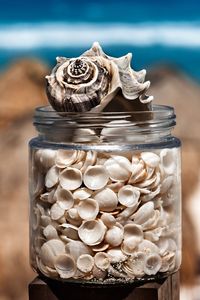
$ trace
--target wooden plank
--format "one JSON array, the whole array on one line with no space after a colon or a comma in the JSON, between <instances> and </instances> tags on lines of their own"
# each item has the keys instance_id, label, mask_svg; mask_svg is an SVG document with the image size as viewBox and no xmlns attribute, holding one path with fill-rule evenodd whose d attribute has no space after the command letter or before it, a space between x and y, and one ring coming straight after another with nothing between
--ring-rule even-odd
<instances>
[{"instance_id":1,"label":"wooden plank","mask_svg":"<svg viewBox=\"0 0 200 300\"><path fill-rule=\"evenodd\" d=\"M112 286L102 284L96 285L86 285L79 283L64 283L52 280L43 279L43 280L37 277L29 284L29 300L97 300L179 300L179 274L175 273L167 278L162 280L158 282L153 282L144 284L140 286L136 286L132 284L122 285L113 284Z\"/></svg>"}]
</instances>

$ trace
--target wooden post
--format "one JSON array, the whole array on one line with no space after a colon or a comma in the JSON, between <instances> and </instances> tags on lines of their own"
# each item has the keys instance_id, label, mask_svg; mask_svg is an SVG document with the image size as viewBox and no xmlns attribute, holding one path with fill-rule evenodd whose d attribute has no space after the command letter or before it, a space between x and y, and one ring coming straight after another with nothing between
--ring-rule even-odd
<instances>
[{"instance_id":1,"label":"wooden post","mask_svg":"<svg viewBox=\"0 0 200 300\"><path fill-rule=\"evenodd\" d=\"M119 284L107 285L100 284L88 285L84 285L84 283L66 283L58 282L53 280L45 279L41 279L37 276L29 285L29 300L179 300L179 274L178 272L170 276L157 282L151 282L138 286L131 284L117 285Z\"/></svg>"}]
</instances>

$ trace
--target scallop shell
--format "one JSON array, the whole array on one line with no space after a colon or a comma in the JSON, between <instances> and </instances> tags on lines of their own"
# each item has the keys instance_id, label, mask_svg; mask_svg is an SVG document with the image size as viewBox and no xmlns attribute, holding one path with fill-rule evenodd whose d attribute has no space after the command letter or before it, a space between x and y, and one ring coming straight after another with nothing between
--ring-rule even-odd
<instances>
[{"instance_id":1,"label":"scallop shell","mask_svg":"<svg viewBox=\"0 0 200 300\"><path fill-rule=\"evenodd\" d=\"M77 150L67 150L59 149L57 152L56 159L55 163L58 168L65 168L71 165L77 160L78 152Z\"/></svg>"},{"instance_id":2,"label":"scallop shell","mask_svg":"<svg viewBox=\"0 0 200 300\"><path fill-rule=\"evenodd\" d=\"M104 271L108 269L110 265L110 260L108 254L107 254L104 252L99 252L95 254L94 258L94 262L96 266L97 267L101 270Z\"/></svg>"},{"instance_id":3,"label":"scallop shell","mask_svg":"<svg viewBox=\"0 0 200 300\"><path fill-rule=\"evenodd\" d=\"M108 230L105 235L105 240L110 246L115 247L119 246L122 242L123 238L123 233L124 233L123 229L118 226L117 225L117 224L109 229Z\"/></svg>"},{"instance_id":4,"label":"scallop shell","mask_svg":"<svg viewBox=\"0 0 200 300\"><path fill-rule=\"evenodd\" d=\"M138 72L133 71L130 66L132 56L131 54L118 58L114 58L106 55L97 42L93 44L91 49L87 51L77 58L68 59L64 57L57 57L57 64L52 71L51 76L46 76L47 82L47 94L49 101L55 110L60 111L84 112L95 108L99 109L99 103L101 110L117 93L120 89L125 98L132 100L139 98L142 103L149 103L153 98L145 95L146 90L150 87L150 81L144 82L146 73L145 70Z\"/></svg>"},{"instance_id":5,"label":"scallop shell","mask_svg":"<svg viewBox=\"0 0 200 300\"><path fill-rule=\"evenodd\" d=\"M61 278L66 279L73 277L75 275L76 269L75 261L74 261L73 257L67 254L63 254L56 257L56 259L54 265Z\"/></svg>"},{"instance_id":6,"label":"scallop shell","mask_svg":"<svg viewBox=\"0 0 200 300\"><path fill-rule=\"evenodd\" d=\"M124 181L128 180L130 176L132 171L132 167L131 163L126 157L117 155L113 155L112 157L107 160L104 164L109 174L110 178L114 181Z\"/></svg>"},{"instance_id":7,"label":"scallop shell","mask_svg":"<svg viewBox=\"0 0 200 300\"><path fill-rule=\"evenodd\" d=\"M131 207L135 206L138 202L140 197L140 191L136 188L130 185L126 185L120 189L118 193L118 199L121 204L127 207Z\"/></svg>"},{"instance_id":8,"label":"scallop shell","mask_svg":"<svg viewBox=\"0 0 200 300\"><path fill-rule=\"evenodd\" d=\"M91 255L87 254L82 254L82 256L81 254L77 260L77 266L80 271L84 273L88 273L91 272L94 266L94 259Z\"/></svg>"},{"instance_id":9,"label":"scallop shell","mask_svg":"<svg viewBox=\"0 0 200 300\"><path fill-rule=\"evenodd\" d=\"M65 253L65 245L61 240L57 239L51 239L42 245L40 253L40 257L43 264L51 268L54 268L54 264L56 256L60 255Z\"/></svg>"},{"instance_id":10,"label":"scallop shell","mask_svg":"<svg viewBox=\"0 0 200 300\"><path fill-rule=\"evenodd\" d=\"M62 171L59 176L60 182L60 184L63 189L70 190L74 190L80 187L82 183L82 175L81 171L75 168L68 167Z\"/></svg>"},{"instance_id":11,"label":"scallop shell","mask_svg":"<svg viewBox=\"0 0 200 300\"><path fill-rule=\"evenodd\" d=\"M89 166L86 170L83 177L84 185L85 183L86 187L92 190L97 190L102 188L107 184L109 177L108 173L103 165L96 165L94 166Z\"/></svg>"},{"instance_id":12,"label":"scallop shell","mask_svg":"<svg viewBox=\"0 0 200 300\"><path fill-rule=\"evenodd\" d=\"M116 209L116 208L118 204L118 199L116 194L112 190L107 187L95 194L94 198L97 202L99 205L100 212L101 211L110 212Z\"/></svg>"},{"instance_id":13,"label":"scallop shell","mask_svg":"<svg viewBox=\"0 0 200 300\"><path fill-rule=\"evenodd\" d=\"M90 254L91 256L92 252L91 249L86 245L83 242L76 240L72 241L69 241L65 247L66 253L70 254L74 259L76 262L81 255L86 254Z\"/></svg>"},{"instance_id":14,"label":"scallop shell","mask_svg":"<svg viewBox=\"0 0 200 300\"><path fill-rule=\"evenodd\" d=\"M78 206L77 205L77 210L80 217L84 220L91 220L95 219L99 212L99 206L98 202L92 199L89 198L85 200L80 202Z\"/></svg>"},{"instance_id":15,"label":"scallop shell","mask_svg":"<svg viewBox=\"0 0 200 300\"><path fill-rule=\"evenodd\" d=\"M83 221L82 225L79 227L78 232L80 239L87 245L91 246L100 244L104 238L106 230L106 228L102 221L100 220L92 220L88 221Z\"/></svg>"}]
</instances>

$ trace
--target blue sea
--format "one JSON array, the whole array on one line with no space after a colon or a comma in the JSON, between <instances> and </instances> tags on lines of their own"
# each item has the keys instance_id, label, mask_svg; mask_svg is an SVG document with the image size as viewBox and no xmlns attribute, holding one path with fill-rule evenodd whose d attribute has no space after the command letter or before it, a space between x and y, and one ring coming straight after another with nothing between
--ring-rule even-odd
<instances>
[{"instance_id":1,"label":"blue sea","mask_svg":"<svg viewBox=\"0 0 200 300\"><path fill-rule=\"evenodd\" d=\"M113 56L120 56L129 52L133 52L133 66L136 70L160 64L170 64L176 66L200 82L200 1L170 0L166 1L156 0L143 0L139 1L129 0L116 0L86 1L40 0L31 1L20 0L16 1L0 0L0 69L4 69L9 64L19 58L30 57L38 57L53 66L56 56L76 57L91 46L94 41L99 41L107 53Z\"/></svg>"}]
</instances>

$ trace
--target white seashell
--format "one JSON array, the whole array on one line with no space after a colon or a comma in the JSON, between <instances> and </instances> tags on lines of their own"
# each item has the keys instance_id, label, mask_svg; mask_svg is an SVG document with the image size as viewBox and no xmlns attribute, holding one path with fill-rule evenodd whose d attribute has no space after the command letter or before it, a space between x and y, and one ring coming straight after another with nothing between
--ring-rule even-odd
<instances>
[{"instance_id":1,"label":"white seashell","mask_svg":"<svg viewBox=\"0 0 200 300\"><path fill-rule=\"evenodd\" d=\"M67 210L73 207L74 203L74 199L72 193L68 190L64 189L60 186L58 186L56 191L54 195L54 197L57 201L57 203L62 209Z\"/></svg>"},{"instance_id":2,"label":"white seashell","mask_svg":"<svg viewBox=\"0 0 200 300\"><path fill-rule=\"evenodd\" d=\"M131 207L135 206L138 202L140 197L140 193L139 190L134 187L130 185L126 185L120 189L118 193L118 199L121 204L127 207Z\"/></svg>"},{"instance_id":3,"label":"white seashell","mask_svg":"<svg viewBox=\"0 0 200 300\"><path fill-rule=\"evenodd\" d=\"M145 274L149 275L153 275L157 274L161 267L162 263L161 257L156 253L153 253L145 257L144 270Z\"/></svg>"},{"instance_id":4,"label":"white seashell","mask_svg":"<svg viewBox=\"0 0 200 300\"><path fill-rule=\"evenodd\" d=\"M70 166L73 168L79 169L80 170L83 166L84 162L83 161L79 161L81 162L73 164Z\"/></svg>"},{"instance_id":5,"label":"white seashell","mask_svg":"<svg viewBox=\"0 0 200 300\"><path fill-rule=\"evenodd\" d=\"M146 165L152 168L154 168L158 166L160 161L160 157L156 154L151 152L142 152L141 155L142 160L144 161Z\"/></svg>"},{"instance_id":6,"label":"white seashell","mask_svg":"<svg viewBox=\"0 0 200 300\"><path fill-rule=\"evenodd\" d=\"M162 238L162 237L156 242L155 243L158 247L160 251L159 252L160 255L163 256L166 254L167 254L168 249L169 247L169 243L168 238Z\"/></svg>"},{"instance_id":7,"label":"white seashell","mask_svg":"<svg viewBox=\"0 0 200 300\"><path fill-rule=\"evenodd\" d=\"M82 173L84 173L86 169L90 166L91 166L96 162L97 156L97 152L95 151L87 151L85 161L82 168L80 169Z\"/></svg>"},{"instance_id":8,"label":"white seashell","mask_svg":"<svg viewBox=\"0 0 200 300\"><path fill-rule=\"evenodd\" d=\"M128 237L122 242L121 249L124 254L128 255L132 255L134 252L136 248L139 244L141 242L141 238L139 238L136 236L130 236Z\"/></svg>"},{"instance_id":9,"label":"white seashell","mask_svg":"<svg viewBox=\"0 0 200 300\"><path fill-rule=\"evenodd\" d=\"M94 265L92 272L94 278L96 278L100 280L102 280L106 277L107 273L107 271L103 271L98 268Z\"/></svg>"},{"instance_id":10,"label":"white seashell","mask_svg":"<svg viewBox=\"0 0 200 300\"><path fill-rule=\"evenodd\" d=\"M41 260L44 265L49 267L54 268L54 264L56 256L60 255L65 253L65 245L61 240L57 239L51 239L42 245L40 252L40 256Z\"/></svg>"},{"instance_id":11,"label":"white seashell","mask_svg":"<svg viewBox=\"0 0 200 300\"><path fill-rule=\"evenodd\" d=\"M100 244L93 246L92 245L92 250L95 252L101 252L107 250L109 248L109 244L102 242Z\"/></svg>"},{"instance_id":12,"label":"white seashell","mask_svg":"<svg viewBox=\"0 0 200 300\"><path fill-rule=\"evenodd\" d=\"M157 227L161 218L161 215L159 210L155 210L152 217L150 217L147 221L142 224L143 231L144 230L149 230Z\"/></svg>"},{"instance_id":13,"label":"white seashell","mask_svg":"<svg viewBox=\"0 0 200 300\"><path fill-rule=\"evenodd\" d=\"M107 185L107 187L117 193L119 190L120 189L124 186L124 183L119 181L120 182L115 182Z\"/></svg>"},{"instance_id":14,"label":"white seashell","mask_svg":"<svg viewBox=\"0 0 200 300\"><path fill-rule=\"evenodd\" d=\"M127 256L122 252L120 248L116 247L118 248L113 248L108 250L107 253L108 257L109 255L110 263L112 263L113 264L123 262L127 260Z\"/></svg>"},{"instance_id":15,"label":"white seashell","mask_svg":"<svg viewBox=\"0 0 200 300\"><path fill-rule=\"evenodd\" d=\"M160 189L161 194L163 194L167 192L171 187L174 181L174 176L170 175L171 176L167 176L166 179L165 177L161 184L161 191Z\"/></svg>"},{"instance_id":16,"label":"white seashell","mask_svg":"<svg viewBox=\"0 0 200 300\"><path fill-rule=\"evenodd\" d=\"M51 207L50 211L50 215L52 220L58 220L62 217L63 217L65 213L65 209L64 209L61 207L60 206L58 203L54 203Z\"/></svg>"},{"instance_id":17,"label":"white seashell","mask_svg":"<svg viewBox=\"0 0 200 300\"><path fill-rule=\"evenodd\" d=\"M139 174L144 171L145 167L144 162L137 157L133 156L132 159L132 171L130 179L129 178L129 183L133 183L138 180L137 179L137 178Z\"/></svg>"},{"instance_id":18,"label":"white seashell","mask_svg":"<svg viewBox=\"0 0 200 300\"><path fill-rule=\"evenodd\" d=\"M46 193L40 195L40 200L44 202L52 203L52 204L56 202L56 198L54 197L56 189L52 189L50 192L46 192Z\"/></svg>"},{"instance_id":19,"label":"white seashell","mask_svg":"<svg viewBox=\"0 0 200 300\"><path fill-rule=\"evenodd\" d=\"M70 209L66 212L65 211L65 216L68 222L76 226L80 226L82 222L82 220L79 215L78 212L77 208L75 207L74 207Z\"/></svg>"},{"instance_id":20,"label":"white seashell","mask_svg":"<svg viewBox=\"0 0 200 300\"><path fill-rule=\"evenodd\" d=\"M116 194L112 190L107 187L106 188L102 190L95 194L94 199L98 202L99 206L99 208L101 211L110 212L116 209L116 208L118 204L118 199Z\"/></svg>"},{"instance_id":21,"label":"white seashell","mask_svg":"<svg viewBox=\"0 0 200 300\"><path fill-rule=\"evenodd\" d=\"M145 223L148 219L152 217L154 213L154 205L152 201L150 201L142 205L134 215L133 214L134 222L137 224L141 224Z\"/></svg>"},{"instance_id":22,"label":"white seashell","mask_svg":"<svg viewBox=\"0 0 200 300\"><path fill-rule=\"evenodd\" d=\"M44 176L39 170L36 166L32 166L32 183L30 187L30 194L34 196L32 197L36 197L42 194L44 189L44 184L45 180Z\"/></svg>"},{"instance_id":23,"label":"white seashell","mask_svg":"<svg viewBox=\"0 0 200 300\"><path fill-rule=\"evenodd\" d=\"M88 273L91 272L94 266L94 259L91 255L87 254L82 254L82 256L81 254L77 260L77 266L80 271L84 273Z\"/></svg>"},{"instance_id":24,"label":"white seashell","mask_svg":"<svg viewBox=\"0 0 200 300\"><path fill-rule=\"evenodd\" d=\"M77 150L65 150L61 149L57 151L56 159L55 163L58 168L65 168L73 164L77 159Z\"/></svg>"},{"instance_id":25,"label":"white seashell","mask_svg":"<svg viewBox=\"0 0 200 300\"><path fill-rule=\"evenodd\" d=\"M70 190L74 190L80 187L82 183L82 174L80 170L74 168L68 167L62 171L59 176L60 182L60 184L63 189Z\"/></svg>"},{"instance_id":26,"label":"white seashell","mask_svg":"<svg viewBox=\"0 0 200 300\"><path fill-rule=\"evenodd\" d=\"M71 224L65 223L62 224L58 227L61 228L62 232L62 235L64 235L68 238L73 240L77 240L79 239L78 232L78 227L75 226Z\"/></svg>"},{"instance_id":27,"label":"white seashell","mask_svg":"<svg viewBox=\"0 0 200 300\"><path fill-rule=\"evenodd\" d=\"M135 204L135 206L125 208L123 211L118 214L117 219L118 220L120 221L121 220L129 218L137 209L138 205L139 207L140 202L139 202Z\"/></svg>"},{"instance_id":28,"label":"white seashell","mask_svg":"<svg viewBox=\"0 0 200 300\"><path fill-rule=\"evenodd\" d=\"M47 188L51 188L57 184L58 182L59 176L59 172L57 167L55 166L51 167L47 172L45 178L45 185Z\"/></svg>"},{"instance_id":29,"label":"white seashell","mask_svg":"<svg viewBox=\"0 0 200 300\"><path fill-rule=\"evenodd\" d=\"M84 187L85 188L80 188L75 191L74 191L73 195L74 199L83 200L87 199L88 198L92 195L92 191Z\"/></svg>"},{"instance_id":30,"label":"white seashell","mask_svg":"<svg viewBox=\"0 0 200 300\"><path fill-rule=\"evenodd\" d=\"M175 253L173 252L169 252L164 256L162 258L162 265L159 271L162 272L167 272L172 264L173 265L174 265L175 259Z\"/></svg>"},{"instance_id":31,"label":"white seashell","mask_svg":"<svg viewBox=\"0 0 200 300\"><path fill-rule=\"evenodd\" d=\"M99 252L95 254L94 258L94 262L96 266L97 267L101 270L104 271L108 269L110 265L110 260L108 254L107 254L104 252Z\"/></svg>"},{"instance_id":32,"label":"white seashell","mask_svg":"<svg viewBox=\"0 0 200 300\"><path fill-rule=\"evenodd\" d=\"M148 194L141 196L141 198L140 198L142 202L147 202L153 200L160 192L160 186L158 186L156 190L153 191Z\"/></svg>"},{"instance_id":33,"label":"white seashell","mask_svg":"<svg viewBox=\"0 0 200 300\"><path fill-rule=\"evenodd\" d=\"M86 170L83 177L84 185L85 183L86 187L92 190L97 190L102 188L107 184L109 177L108 173L103 165L96 165L94 166L89 166Z\"/></svg>"},{"instance_id":34,"label":"white seashell","mask_svg":"<svg viewBox=\"0 0 200 300\"><path fill-rule=\"evenodd\" d=\"M37 266L39 268L40 272L41 272L46 276L52 278L56 278L58 277L58 273L57 272L54 268L50 268L50 267L44 265L40 259L36 256Z\"/></svg>"},{"instance_id":35,"label":"white seashell","mask_svg":"<svg viewBox=\"0 0 200 300\"><path fill-rule=\"evenodd\" d=\"M40 219L40 223L42 227L46 227L51 224L52 221L51 220L50 216L42 215Z\"/></svg>"},{"instance_id":36,"label":"white seashell","mask_svg":"<svg viewBox=\"0 0 200 300\"><path fill-rule=\"evenodd\" d=\"M44 228L43 233L47 240L54 239L58 239L58 237L57 230L53 227L55 226L49 225L48 226Z\"/></svg>"},{"instance_id":37,"label":"white seashell","mask_svg":"<svg viewBox=\"0 0 200 300\"><path fill-rule=\"evenodd\" d=\"M159 249L155 244L147 240L144 240L139 244L138 249L138 250L145 253L145 254L156 253L158 254L160 250Z\"/></svg>"},{"instance_id":38,"label":"white seashell","mask_svg":"<svg viewBox=\"0 0 200 300\"><path fill-rule=\"evenodd\" d=\"M132 56L130 53L122 57L118 58L107 56L103 51L98 42L95 42L91 48L80 56L76 58L69 59L64 57L57 58L57 64L53 69L50 76L46 76L47 82L47 94L49 101L54 109L58 111L83 112L92 110L101 111L115 96L119 90L126 99L134 100L138 98L141 103L148 103L152 101L153 97L150 97L145 94L150 85L149 81L144 82L145 80L146 71L144 70L137 72L131 69L131 60Z\"/></svg>"},{"instance_id":39,"label":"white seashell","mask_svg":"<svg viewBox=\"0 0 200 300\"><path fill-rule=\"evenodd\" d=\"M122 242L123 238L123 233L124 233L122 228L118 227L117 224L116 225L109 229L108 230L105 235L105 241L111 246L115 247L119 246Z\"/></svg>"},{"instance_id":40,"label":"white seashell","mask_svg":"<svg viewBox=\"0 0 200 300\"><path fill-rule=\"evenodd\" d=\"M141 277L144 276L144 271L145 255L146 257L145 253L138 251L134 253L132 253L134 254L130 257L125 265L125 272L126 270L128 271L133 274L133 275L137 277Z\"/></svg>"},{"instance_id":41,"label":"white seashell","mask_svg":"<svg viewBox=\"0 0 200 300\"><path fill-rule=\"evenodd\" d=\"M161 236L163 231L164 230L160 227L157 227L157 228L144 232L144 238L152 242L157 242Z\"/></svg>"},{"instance_id":42,"label":"white seashell","mask_svg":"<svg viewBox=\"0 0 200 300\"><path fill-rule=\"evenodd\" d=\"M67 254L63 254L56 257L56 259L54 265L61 278L66 279L73 277L75 275L76 269L75 261L74 261L73 257Z\"/></svg>"},{"instance_id":43,"label":"white seashell","mask_svg":"<svg viewBox=\"0 0 200 300\"><path fill-rule=\"evenodd\" d=\"M146 169L145 168L143 169L139 172L134 175L132 173L128 181L129 184L137 184L142 182L146 179L147 175ZM138 188L138 185L137 186Z\"/></svg>"},{"instance_id":44,"label":"white seashell","mask_svg":"<svg viewBox=\"0 0 200 300\"><path fill-rule=\"evenodd\" d=\"M133 224L135 223L129 223L131 224L126 224L124 227L124 239L126 239L135 236L133 237L137 237L139 240L140 242L143 238L143 231L141 226L139 225Z\"/></svg>"},{"instance_id":45,"label":"white seashell","mask_svg":"<svg viewBox=\"0 0 200 300\"><path fill-rule=\"evenodd\" d=\"M113 155L112 157L107 160L104 164L109 174L110 178L114 181L124 181L128 180L131 174L132 170L132 166L130 161L125 157L121 156Z\"/></svg>"},{"instance_id":46,"label":"white seashell","mask_svg":"<svg viewBox=\"0 0 200 300\"><path fill-rule=\"evenodd\" d=\"M165 173L169 175L174 174L176 168L177 154L177 149L163 149L162 151L161 149L160 155L161 161L161 165Z\"/></svg>"},{"instance_id":47,"label":"white seashell","mask_svg":"<svg viewBox=\"0 0 200 300\"><path fill-rule=\"evenodd\" d=\"M101 219L106 227L110 228L114 226L116 224L116 220L114 216L108 213L103 213L101 217Z\"/></svg>"},{"instance_id":48,"label":"white seashell","mask_svg":"<svg viewBox=\"0 0 200 300\"><path fill-rule=\"evenodd\" d=\"M66 252L67 253L71 255L74 259L76 262L78 258L83 254L90 254L91 256L92 252L91 249L86 245L82 242L81 241L77 241L73 240L75 241L69 241L66 246L65 248Z\"/></svg>"},{"instance_id":49,"label":"white seashell","mask_svg":"<svg viewBox=\"0 0 200 300\"><path fill-rule=\"evenodd\" d=\"M54 165L55 164L55 160L57 151L50 149L40 149L36 151L35 156L35 160L37 164L41 165L44 169L48 169Z\"/></svg>"},{"instance_id":50,"label":"white seashell","mask_svg":"<svg viewBox=\"0 0 200 300\"><path fill-rule=\"evenodd\" d=\"M102 221L100 220L91 220L89 221L83 221L82 225L79 227L78 232L80 239L87 245L93 246L94 245L100 244L104 238L106 230L106 228Z\"/></svg>"},{"instance_id":51,"label":"white seashell","mask_svg":"<svg viewBox=\"0 0 200 300\"><path fill-rule=\"evenodd\" d=\"M83 220L91 220L95 219L99 212L99 206L98 202L92 199L88 198L87 200L81 201L77 207L77 209L78 213Z\"/></svg>"}]
</instances>

